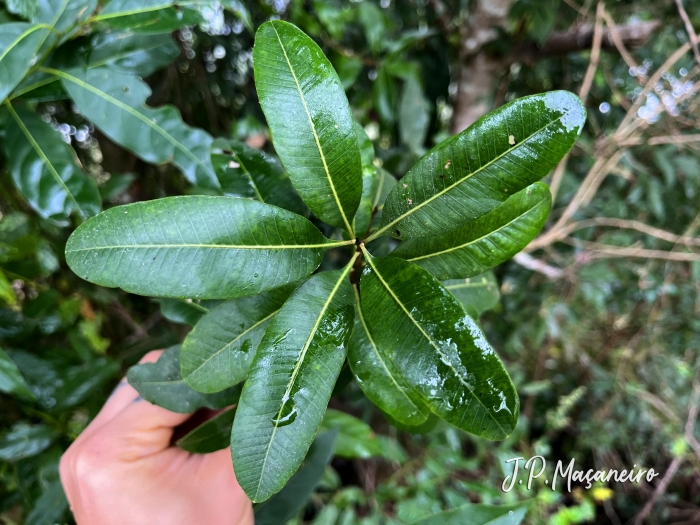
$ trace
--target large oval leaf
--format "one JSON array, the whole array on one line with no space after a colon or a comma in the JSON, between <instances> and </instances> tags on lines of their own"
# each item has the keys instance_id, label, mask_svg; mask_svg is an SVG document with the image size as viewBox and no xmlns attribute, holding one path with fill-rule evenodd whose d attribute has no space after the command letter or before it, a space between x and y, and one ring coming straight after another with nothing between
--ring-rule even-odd
<instances>
[{"instance_id":1,"label":"large oval leaf","mask_svg":"<svg viewBox=\"0 0 700 525\"><path fill-rule=\"evenodd\" d=\"M83 220L100 212L101 206L101 199L96 183L79 168L75 154L63 140L60 134L43 121L36 113L19 106L15 107L8 102L5 106L9 114L6 119L5 147L13 182L35 211L42 217L66 225L70 216L75 211Z\"/></svg>"},{"instance_id":2,"label":"large oval leaf","mask_svg":"<svg viewBox=\"0 0 700 525\"><path fill-rule=\"evenodd\" d=\"M82 114L114 141L146 161L158 164L171 162L181 169L189 181L202 187L216 189L220 187L210 159L212 137L202 130L189 127L182 120L177 109L172 106L150 108L144 104L151 92L147 84L135 75L116 71L106 67L86 70L76 69L65 71L48 68L42 69L61 78L64 86Z\"/></svg>"},{"instance_id":3,"label":"large oval leaf","mask_svg":"<svg viewBox=\"0 0 700 525\"><path fill-rule=\"evenodd\" d=\"M407 383L417 392L432 411L457 427L483 437L496 440L506 438L515 428L519 410L519 400L515 389L502 363L486 340L481 330L456 299L435 278L422 268L397 258L372 258L365 250L368 266L361 278L361 302L370 332L376 345L388 357Z\"/></svg>"},{"instance_id":4,"label":"large oval leaf","mask_svg":"<svg viewBox=\"0 0 700 525\"><path fill-rule=\"evenodd\" d=\"M344 269L316 274L296 290L271 322L253 360L237 411L232 434L232 454L237 480L253 502L264 501L280 490L300 466L322 420L330 396L346 355L346 346L353 327L354 311L353 293L348 277L352 263Z\"/></svg>"},{"instance_id":5,"label":"large oval leaf","mask_svg":"<svg viewBox=\"0 0 700 525\"><path fill-rule=\"evenodd\" d=\"M514 195L492 211L474 221L452 231L441 235L412 239L400 244L392 254L419 265L441 280L473 277L506 261L526 247L544 226L551 207L551 196L548 185L542 183L536 183Z\"/></svg>"},{"instance_id":6,"label":"large oval leaf","mask_svg":"<svg viewBox=\"0 0 700 525\"><path fill-rule=\"evenodd\" d=\"M270 320L280 309L297 285L291 284L263 294L230 300L213 309L200 320L188 335L183 343L180 359L182 376L194 390L208 393L217 392L241 382L246 378L250 364Z\"/></svg>"},{"instance_id":7,"label":"large oval leaf","mask_svg":"<svg viewBox=\"0 0 700 525\"><path fill-rule=\"evenodd\" d=\"M356 316L355 325L348 349L348 363L358 384L367 397L383 411L402 424L409 426L416 426L422 424L428 418L430 411L421 400L419 396L405 381L388 358L383 356L368 331L367 324L363 314L357 289L355 286L356 304Z\"/></svg>"},{"instance_id":8,"label":"large oval leaf","mask_svg":"<svg viewBox=\"0 0 700 525\"><path fill-rule=\"evenodd\" d=\"M219 409L234 404L238 401L242 389L239 385L214 394L204 394L192 390L181 377L179 361L180 345L176 345L165 351L159 358L157 362L140 364L129 369L127 376L129 384L134 387L143 399L173 412L184 413L189 413L203 407L214 409Z\"/></svg>"},{"instance_id":9,"label":"large oval leaf","mask_svg":"<svg viewBox=\"0 0 700 525\"><path fill-rule=\"evenodd\" d=\"M261 105L268 122L276 150L299 194L317 217L333 226L344 228L353 236L352 221L360 201L362 190L362 174L359 148L349 107L342 85L332 66L316 43L293 25L279 20L264 23L257 31L254 49L255 82Z\"/></svg>"},{"instance_id":10,"label":"large oval leaf","mask_svg":"<svg viewBox=\"0 0 700 525\"><path fill-rule=\"evenodd\" d=\"M103 286L119 287L129 292L151 296L202 299L226 299L259 293L306 277L318 267L325 251L352 241L331 242L327 239L306 219L291 212L255 201L225 197L189 196L167 198L137 203L110 209L81 225L70 237L66 246L66 260L75 273L87 280Z\"/></svg>"},{"instance_id":11,"label":"large oval leaf","mask_svg":"<svg viewBox=\"0 0 700 525\"><path fill-rule=\"evenodd\" d=\"M384 207L381 226L370 239L385 234L404 239L445 233L480 217L497 207L509 197L545 176L573 146L585 121L586 111L578 97L566 91L556 91L540 95L534 95L516 100L485 116L461 133L435 147L412 168L388 196Z\"/></svg>"}]
</instances>

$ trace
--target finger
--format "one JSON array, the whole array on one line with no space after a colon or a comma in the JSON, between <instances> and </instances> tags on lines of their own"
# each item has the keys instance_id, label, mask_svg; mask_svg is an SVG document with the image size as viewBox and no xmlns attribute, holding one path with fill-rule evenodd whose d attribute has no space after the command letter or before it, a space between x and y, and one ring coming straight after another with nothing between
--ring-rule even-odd
<instances>
[{"instance_id":1,"label":"finger","mask_svg":"<svg viewBox=\"0 0 700 525\"><path fill-rule=\"evenodd\" d=\"M111 420L120 412L140 396L138 392L130 385L125 376L117 385L105 404L97 415L80 435L77 439L82 441L91 436ZM156 362L160 356L165 351L161 350L152 351L144 355L139 362L139 364Z\"/></svg>"},{"instance_id":2,"label":"finger","mask_svg":"<svg viewBox=\"0 0 700 525\"><path fill-rule=\"evenodd\" d=\"M107 447L113 447L117 450L124 460L133 460L162 451L169 447L175 427L187 420L192 415L172 412L157 406L138 397L101 427L94 439L100 439L101 444Z\"/></svg>"}]
</instances>

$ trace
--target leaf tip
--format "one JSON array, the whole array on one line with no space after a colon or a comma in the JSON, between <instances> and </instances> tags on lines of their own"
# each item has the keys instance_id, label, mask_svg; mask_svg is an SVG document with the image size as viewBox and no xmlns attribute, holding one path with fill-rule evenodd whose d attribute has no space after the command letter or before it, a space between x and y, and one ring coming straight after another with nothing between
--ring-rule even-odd
<instances>
[{"instance_id":1,"label":"leaf tip","mask_svg":"<svg viewBox=\"0 0 700 525\"><path fill-rule=\"evenodd\" d=\"M578 96L568 91L559 90L546 93L544 99L544 103L548 110L561 113L560 121L567 132L575 132L578 137L586 120L587 113L584 104Z\"/></svg>"}]
</instances>

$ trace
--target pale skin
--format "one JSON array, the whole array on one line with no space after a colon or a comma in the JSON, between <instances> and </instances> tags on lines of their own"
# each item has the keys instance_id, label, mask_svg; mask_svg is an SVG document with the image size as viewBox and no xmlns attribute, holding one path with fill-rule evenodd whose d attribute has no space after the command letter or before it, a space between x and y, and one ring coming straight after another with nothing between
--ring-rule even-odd
<instances>
[{"instance_id":1,"label":"pale skin","mask_svg":"<svg viewBox=\"0 0 700 525\"><path fill-rule=\"evenodd\" d=\"M191 414L176 414L140 399L137 392L123 380L97 416L63 455L60 464L60 476L70 505L78 525L159 525L189 525L197 523L212 525L253 525L254 521L251 503L237 482L233 470L229 449L203 455L190 454L170 444L174 428L188 419ZM148 353L140 362L155 362L162 351Z\"/></svg>"}]
</instances>

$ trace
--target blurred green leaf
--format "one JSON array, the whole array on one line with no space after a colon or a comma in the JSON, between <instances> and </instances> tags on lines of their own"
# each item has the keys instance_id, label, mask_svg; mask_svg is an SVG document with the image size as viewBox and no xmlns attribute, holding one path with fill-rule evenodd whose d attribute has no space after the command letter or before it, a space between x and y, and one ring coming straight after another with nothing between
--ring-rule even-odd
<instances>
[{"instance_id":1,"label":"blurred green leaf","mask_svg":"<svg viewBox=\"0 0 700 525\"><path fill-rule=\"evenodd\" d=\"M400 101L398 115L400 136L403 143L414 153L419 154L422 152L430 123L430 113L431 109L430 104L424 96L420 80L417 75L412 75L405 81Z\"/></svg>"},{"instance_id":2,"label":"blurred green leaf","mask_svg":"<svg viewBox=\"0 0 700 525\"><path fill-rule=\"evenodd\" d=\"M173 322L181 324L186 324L193 326L206 314L211 310L210 303L214 306L219 303L216 301L194 301L187 299L165 298L156 299L160 305L161 312L165 318Z\"/></svg>"},{"instance_id":3,"label":"blurred green leaf","mask_svg":"<svg viewBox=\"0 0 700 525\"><path fill-rule=\"evenodd\" d=\"M524 502L507 505L497 506L478 504L469 504L424 518L414 523L417 525L461 525L468 523L471 525L520 525L526 514L531 502Z\"/></svg>"},{"instance_id":4,"label":"blurred green leaf","mask_svg":"<svg viewBox=\"0 0 700 525\"><path fill-rule=\"evenodd\" d=\"M182 449L188 452L198 454L206 454L227 448L230 444L231 438L231 432L235 414L237 408L233 408L224 411L203 423L178 440L176 444Z\"/></svg>"},{"instance_id":5,"label":"blurred green leaf","mask_svg":"<svg viewBox=\"0 0 700 525\"><path fill-rule=\"evenodd\" d=\"M375 435L371 427L362 421L346 413L327 408L320 430L337 430L338 432L335 442L334 455L349 459L359 458L364 459L376 456L382 456L384 452L383 444Z\"/></svg>"},{"instance_id":6,"label":"blurred green leaf","mask_svg":"<svg viewBox=\"0 0 700 525\"><path fill-rule=\"evenodd\" d=\"M37 6L37 0L5 0L5 4L9 12L13 14L17 15L23 18L31 20L36 12Z\"/></svg>"},{"instance_id":7,"label":"blurred green leaf","mask_svg":"<svg viewBox=\"0 0 700 525\"><path fill-rule=\"evenodd\" d=\"M55 440L58 436L58 432L53 428L42 424L32 425L22 422L16 424L10 429L2 434L0 438L0 459L6 461L15 461L34 456L48 448Z\"/></svg>"},{"instance_id":8,"label":"blurred green leaf","mask_svg":"<svg viewBox=\"0 0 700 525\"><path fill-rule=\"evenodd\" d=\"M36 398L27 387L25 381L16 365L4 351L0 347L0 391L10 394L14 394L21 398L31 400Z\"/></svg>"},{"instance_id":9,"label":"blurred green leaf","mask_svg":"<svg viewBox=\"0 0 700 525\"><path fill-rule=\"evenodd\" d=\"M465 307L473 307L479 315L488 310L492 309L498 304L500 296L498 283L492 271L464 279L459 279L444 281L443 284L447 290L451 292Z\"/></svg>"}]
</instances>

